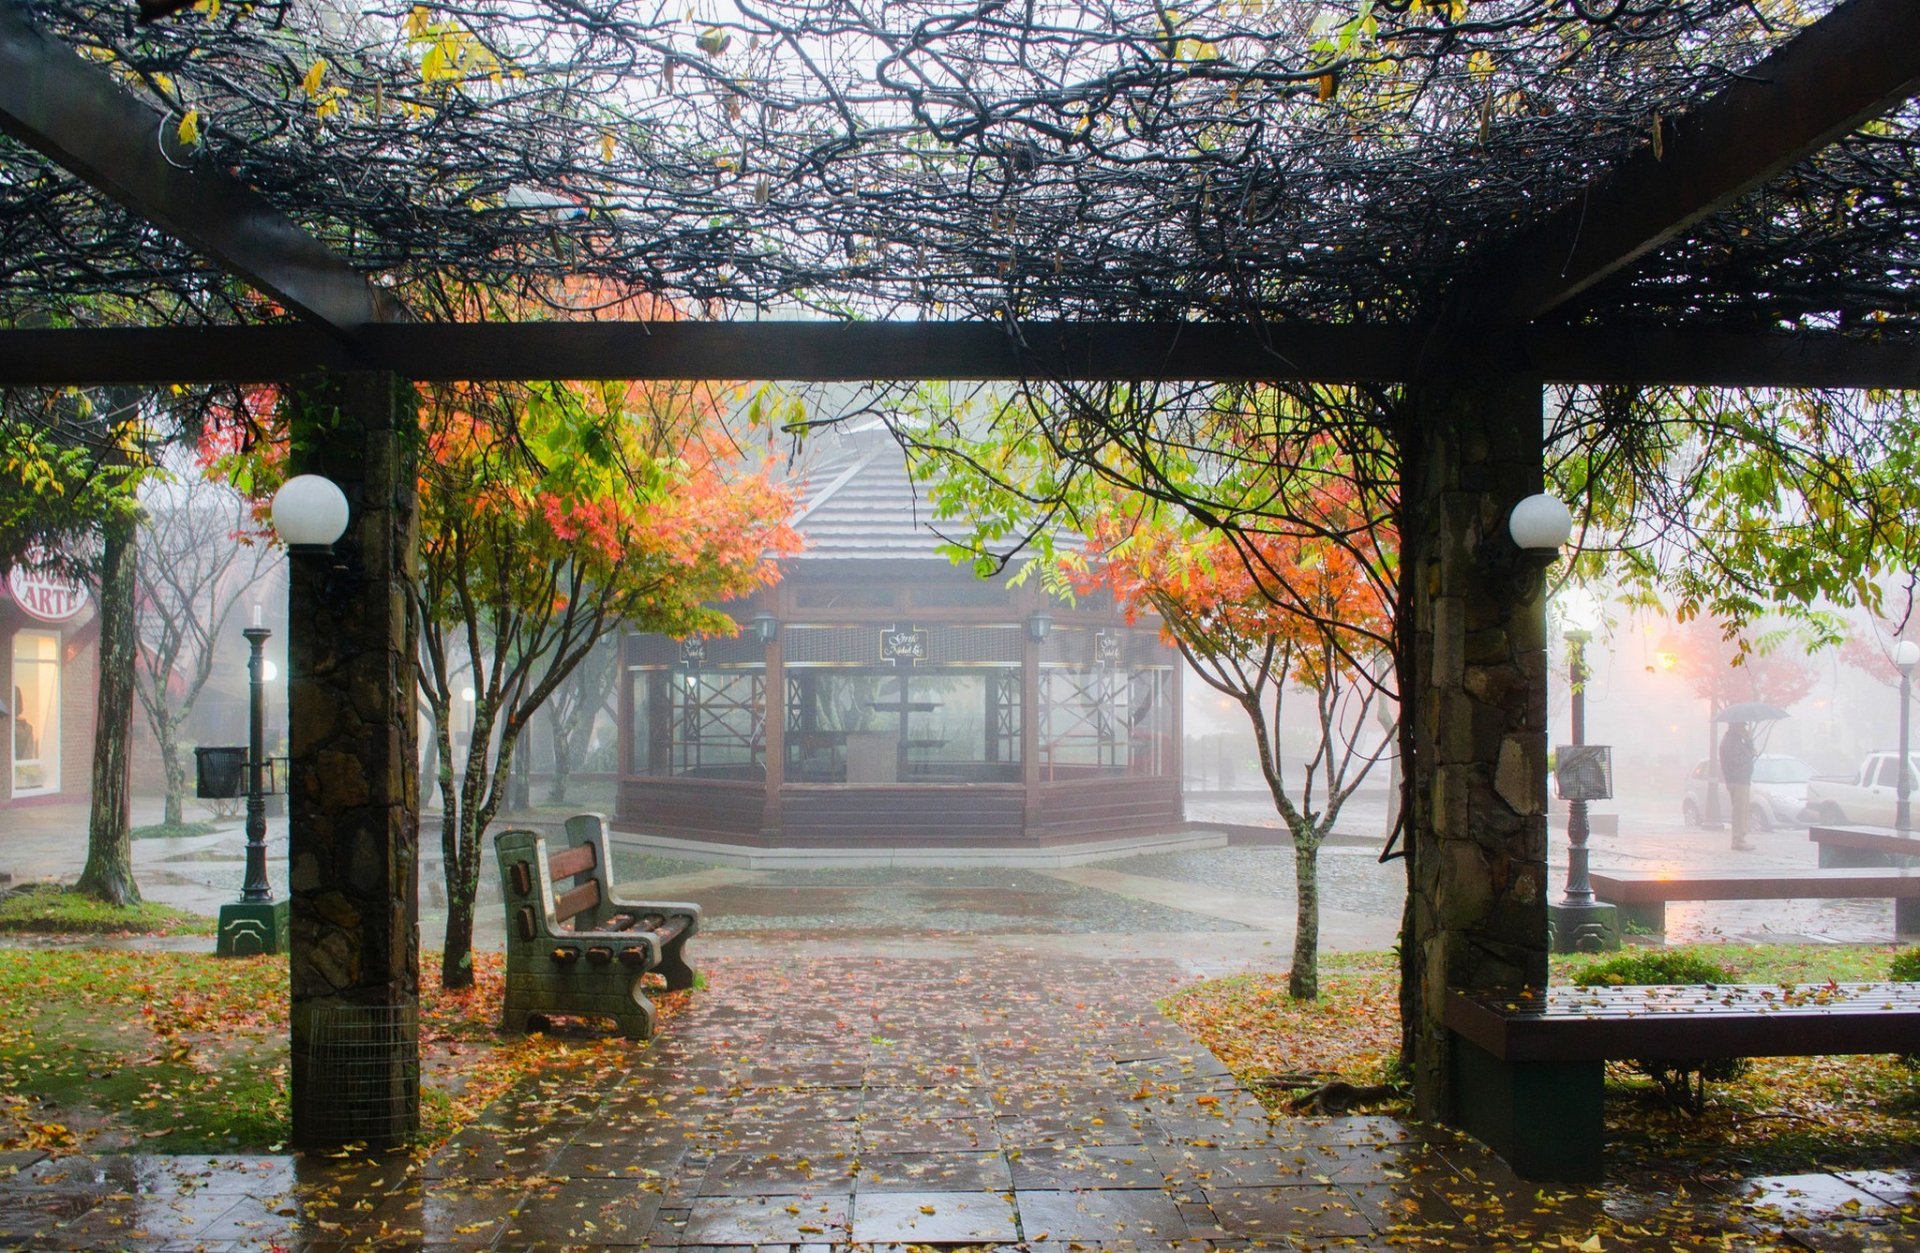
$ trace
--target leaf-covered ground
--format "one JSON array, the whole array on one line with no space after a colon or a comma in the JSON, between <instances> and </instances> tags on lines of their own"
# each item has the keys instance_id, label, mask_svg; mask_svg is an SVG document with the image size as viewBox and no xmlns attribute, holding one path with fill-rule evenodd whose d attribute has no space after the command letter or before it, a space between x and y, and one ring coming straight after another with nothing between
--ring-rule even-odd
<instances>
[{"instance_id":1,"label":"leaf-covered ground","mask_svg":"<svg viewBox=\"0 0 1920 1253\"><path fill-rule=\"evenodd\" d=\"M1708 1107L1698 1118L1670 1106L1651 1083L1625 1064L1610 1066L1607 1111L1610 1178L1638 1171L1737 1175L1804 1169L1810 1164L1869 1167L1909 1158L1920 1141L1920 1067L1893 1056L1757 1058L1744 1078L1711 1085ZM1325 958L1321 1000L1302 1003L1287 998L1285 972L1236 975L1196 984L1167 999L1165 1009L1213 1050L1237 1077L1277 1111L1294 1089L1335 1076L1361 1085L1386 1082L1399 1044L1398 969L1389 954L1344 954ZM1742 982L1796 984L1882 980L1899 949L1892 946L1712 945L1695 951L1724 965ZM1562 982L1589 959L1556 959L1554 979ZM1372 1107L1390 1112L1406 1107L1390 1101Z\"/></svg>"},{"instance_id":2,"label":"leaf-covered ground","mask_svg":"<svg viewBox=\"0 0 1920 1253\"><path fill-rule=\"evenodd\" d=\"M288 968L284 956L226 959L203 953L57 948L0 950L0 1003L12 1008L0 1020L0 1148L104 1151L133 1148L162 1153L224 1153L278 1149L287 1137ZM422 971L423 1149L445 1140L515 1081L561 1059L578 1061L583 1051L631 1046L591 1036L502 1038L498 1033L503 980L500 954L480 954L475 988L450 993L439 987L436 962ZM684 1005L684 994L661 994L654 1000L664 1016Z\"/></svg>"}]
</instances>

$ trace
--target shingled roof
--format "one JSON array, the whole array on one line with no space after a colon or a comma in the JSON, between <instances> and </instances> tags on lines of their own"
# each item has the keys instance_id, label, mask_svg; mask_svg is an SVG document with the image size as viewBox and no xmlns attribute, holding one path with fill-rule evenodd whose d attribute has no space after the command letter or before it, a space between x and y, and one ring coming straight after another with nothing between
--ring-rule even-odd
<instances>
[{"instance_id":1,"label":"shingled roof","mask_svg":"<svg viewBox=\"0 0 1920 1253\"><path fill-rule=\"evenodd\" d=\"M877 425L842 436L840 445L807 470L799 485L801 507L793 522L808 544L798 561L922 561L952 564L939 547L944 541L934 528L932 504L911 480L901 448Z\"/></svg>"}]
</instances>

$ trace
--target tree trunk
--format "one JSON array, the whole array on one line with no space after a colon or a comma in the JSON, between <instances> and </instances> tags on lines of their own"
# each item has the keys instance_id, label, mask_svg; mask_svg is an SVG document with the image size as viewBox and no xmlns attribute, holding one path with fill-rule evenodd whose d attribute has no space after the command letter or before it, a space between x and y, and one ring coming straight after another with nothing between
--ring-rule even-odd
<instances>
[{"instance_id":1,"label":"tree trunk","mask_svg":"<svg viewBox=\"0 0 1920 1253\"><path fill-rule=\"evenodd\" d=\"M1312 1000L1318 997L1318 940L1320 928L1320 906L1317 876L1317 856L1321 841L1320 834L1304 824L1296 824L1292 832L1296 886L1296 918L1292 964L1288 981L1289 995L1295 999Z\"/></svg>"},{"instance_id":2,"label":"tree trunk","mask_svg":"<svg viewBox=\"0 0 1920 1253\"><path fill-rule=\"evenodd\" d=\"M112 519L104 528L99 604L98 684L87 858L76 889L119 907L137 903L141 898L132 872L128 785L129 751L134 700L136 635L134 622L136 521L132 517Z\"/></svg>"},{"instance_id":3,"label":"tree trunk","mask_svg":"<svg viewBox=\"0 0 1920 1253\"><path fill-rule=\"evenodd\" d=\"M574 749L574 737L570 726L564 734L558 717L549 717L552 744L553 764L553 774L547 800L556 803L565 803L568 779L571 772Z\"/></svg>"},{"instance_id":4,"label":"tree trunk","mask_svg":"<svg viewBox=\"0 0 1920 1253\"><path fill-rule=\"evenodd\" d=\"M157 744L163 765L165 788L163 824L176 828L184 824L184 799L187 783L185 767L181 757L177 725L171 716L163 714L153 721Z\"/></svg>"}]
</instances>

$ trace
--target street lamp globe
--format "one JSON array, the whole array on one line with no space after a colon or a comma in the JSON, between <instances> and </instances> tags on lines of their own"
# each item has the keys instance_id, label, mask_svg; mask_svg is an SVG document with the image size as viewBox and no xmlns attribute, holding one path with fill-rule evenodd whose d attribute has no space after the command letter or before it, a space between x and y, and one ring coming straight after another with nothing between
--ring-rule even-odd
<instances>
[{"instance_id":1,"label":"street lamp globe","mask_svg":"<svg viewBox=\"0 0 1920 1253\"><path fill-rule=\"evenodd\" d=\"M1901 640L1893 647L1892 656L1893 663L1903 672L1910 672L1915 665L1920 663L1920 644L1912 640Z\"/></svg>"},{"instance_id":2,"label":"street lamp globe","mask_svg":"<svg viewBox=\"0 0 1920 1253\"><path fill-rule=\"evenodd\" d=\"M272 524L291 552L299 553L326 553L345 532L349 517L348 499L338 486L324 476L307 474L288 479L274 495L270 508Z\"/></svg>"}]
</instances>

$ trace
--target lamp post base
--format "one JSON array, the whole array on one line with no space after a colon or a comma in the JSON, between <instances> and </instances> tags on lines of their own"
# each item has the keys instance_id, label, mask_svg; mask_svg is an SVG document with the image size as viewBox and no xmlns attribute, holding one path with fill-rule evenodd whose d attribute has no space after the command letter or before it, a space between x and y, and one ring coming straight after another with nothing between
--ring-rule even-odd
<instances>
[{"instance_id":1,"label":"lamp post base","mask_svg":"<svg viewBox=\"0 0 1920 1253\"><path fill-rule=\"evenodd\" d=\"M1583 904L1553 902L1548 905L1549 934L1551 951L1560 954L1610 951L1620 948L1620 931L1617 906L1599 902Z\"/></svg>"},{"instance_id":2,"label":"lamp post base","mask_svg":"<svg viewBox=\"0 0 1920 1253\"><path fill-rule=\"evenodd\" d=\"M289 903L283 900L271 902L238 901L223 905L218 919L216 957L239 957L288 952L289 936Z\"/></svg>"}]
</instances>

